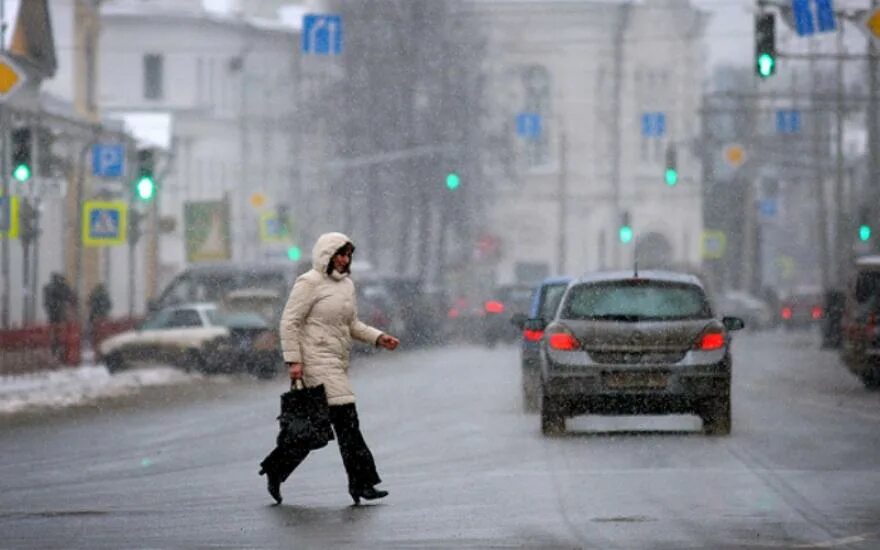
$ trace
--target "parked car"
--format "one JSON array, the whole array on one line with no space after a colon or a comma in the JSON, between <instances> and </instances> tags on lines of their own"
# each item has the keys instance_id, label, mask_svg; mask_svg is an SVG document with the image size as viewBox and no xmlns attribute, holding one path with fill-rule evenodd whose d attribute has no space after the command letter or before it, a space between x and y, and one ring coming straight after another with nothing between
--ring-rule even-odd
<instances>
[{"instance_id":1,"label":"parked car","mask_svg":"<svg viewBox=\"0 0 880 550\"><path fill-rule=\"evenodd\" d=\"M538 411L540 380L540 343L543 337L543 330L526 330L524 326L527 319L540 319L545 322L555 317L556 311L568 284L572 281L572 277L554 277L545 279L533 290L530 306L527 314L517 313L513 315L512 322L521 332L520 349L521 379L524 410L528 412Z\"/></svg>"},{"instance_id":2,"label":"parked car","mask_svg":"<svg viewBox=\"0 0 880 550\"><path fill-rule=\"evenodd\" d=\"M721 316L732 316L742 318L749 330L763 330L769 328L773 325L773 313L768 305L760 299L748 293L740 291L729 291L720 295L716 302L716 308Z\"/></svg>"},{"instance_id":3,"label":"parked car","mask_svg":"<svg viewBox=\"0 0 880 550\"><path fill-rule=\"evenodd\" d=\"M428 345L441 342L444 338L445 306L445 299L439 291L428 286L414 277L409 277L371 273L356 276L355 282L359 297L359 314L365 322L369 322L369 315L365 313L367 309L360 303L361 298L366 301L374 300L384 306L389 331L410 346Z\"/></svg>"},{"instance_id":4,"label":"parked car","mask_svg":"<svg viewBox=\"0 0 880 550\"><path fill-rule=\"evenodd\" d=\"M842 327L843 338L842 357L847 368L862 380L863 384L869 389L880 389L880 256L868 256L857 259L852 276L847 285Z\"/></svg>"},{"instance_id":5,"label":"parked car","mask_svg":"<svg viewBox=\"0 0 880 550\"><path fill-rule=\"evenodd\" d=\"M794 290L781 300L779 313L780 322L786 330L801 329L809 328L822 322L824 314L824 297L821 290L807 287L803 287Z\"/></svg>"},{"instance_id":6,"label":"parked car","mask_svg":"<svg viewBox=\"0 0 880 550\"><path fill-rule=\"evenodd\" d=\"M702 418L704 433L726 435L731 430L731 374L730 331L744 328L743 320L733 317L719 318L714 314L703 285L696 276L671 272L648 271L637 274L620 272L590 274L570 283L553 320L547 325L540 319L529 319L524 327L529 330L545 330L540 346L541 384L540 402L541 428L545 435L565 431L565 418L581 414L657 414L694 413Z\"/></svg>"},{"instance_id":7,"label":"parked car","mask_svg":"<svg viewBox=\"0 0 880 550\"><path fill-rule=\"evenodd\" d=\"M165 308L153 313L135 330L124 332L103 341L98 348L111 374L135 364L169 364L183 369L211 373L247 372L262 378L273 377L282 365L277 334L261 316L252 312L229 312L221 310L214 303L194 303Z\"/></svg>"},{"instance_id":8,"label":"parked car","mask_svg":"<svg viewBox=\"0 0 880 550\"><path fill-rule=\"evenodd\" d=\"M521 284L500 285L483 304L485 314L483 318L485 344L492 346L499 342L516 342L520 335L520 330L511 323L515 315L521 315L529 312L532 295L532 289L529 285Z\"/></svg>"}]
</instances>

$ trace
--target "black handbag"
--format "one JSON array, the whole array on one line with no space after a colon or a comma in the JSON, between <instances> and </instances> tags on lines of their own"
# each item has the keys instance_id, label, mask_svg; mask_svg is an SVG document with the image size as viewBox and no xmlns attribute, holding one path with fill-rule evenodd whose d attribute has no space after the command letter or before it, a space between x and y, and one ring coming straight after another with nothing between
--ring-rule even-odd
<instances>
[{"instance_id":1,"label":"black handbag","mask_svg":"<svg viewBox=\"0 0 880 550\"><path fill-rule=\"evenodd\" d=\"M304 387L301 380L297 380L290 390L281 396L281 413L278 417L280 430L277 440L277 444L282 447L306 448L312 450L321 448L334 438L324 386Z\"/></svg>"}]
</instances>

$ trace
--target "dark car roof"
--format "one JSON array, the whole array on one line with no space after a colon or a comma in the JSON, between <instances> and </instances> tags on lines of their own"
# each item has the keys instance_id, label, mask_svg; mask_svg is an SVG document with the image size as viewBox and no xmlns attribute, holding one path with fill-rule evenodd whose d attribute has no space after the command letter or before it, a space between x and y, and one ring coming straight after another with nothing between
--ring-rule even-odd
<instances>
[{"instance_id":1,"label":"dark car roof","mask_svg":"<svg viewBox=\"0 0 880 550\"><path fill-rule=\"evenodd\" d=\"M867 256L863 256L856 259L856 265L860 267L876 267L880 268L880 255L871 255Z\"/></svg>"},{"instance_id":2,"label":"dark car roof","mask_svg":"<svg viewBox=\"0 0 880 550\"><path fill-rule=\"evenodd\" d=\"M200 264L194 264L187 267L182 273L195 274L216 274L239 273L245 272L253 273L287 272L296 273L301 266L299 263L287 261L269 262L229 262L215 262Z\"/></svg>"},{"instance_id":3,"label":"dark car roof","mask_svg":"<svg viewBox=\"0 0 880 550\"><path fill-rule=\"evenodd\" d=\"M634 272L630 270L624 271L609 271L589 273L578 278L575 282L582 283L593 283L608 282L632 279L647 280L670 283L685 284L689 284L704 288L704 286L698 277L690 274L677 272L658 270L649 270L639 271L637 277L634 276Z\"/></svg>"}]
</instances>

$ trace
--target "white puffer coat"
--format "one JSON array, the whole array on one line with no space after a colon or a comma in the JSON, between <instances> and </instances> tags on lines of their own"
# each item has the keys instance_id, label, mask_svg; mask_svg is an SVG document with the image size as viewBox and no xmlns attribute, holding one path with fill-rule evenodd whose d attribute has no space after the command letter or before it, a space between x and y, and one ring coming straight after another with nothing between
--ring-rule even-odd
<instances>
[{"instance_id":1,"label":"white puffer coat","mask_svg":"<svg viewBox=\"0 0 880 550\"><path fill-rule=\"evenodd\" d=\"M297 278L282 314L280 325L280 335L284 361L304 363L303 382L308 387L324 384L330 406L355 403L355 397L347 375L352 338L375 345L382 332L361 322L357 316L355 289L354 284L348 276L335 272L328 276L327 269L334 253L351 240L343 233L326 233L319 237L312 251L313 269Z\"/></svg>"}]
</instances>

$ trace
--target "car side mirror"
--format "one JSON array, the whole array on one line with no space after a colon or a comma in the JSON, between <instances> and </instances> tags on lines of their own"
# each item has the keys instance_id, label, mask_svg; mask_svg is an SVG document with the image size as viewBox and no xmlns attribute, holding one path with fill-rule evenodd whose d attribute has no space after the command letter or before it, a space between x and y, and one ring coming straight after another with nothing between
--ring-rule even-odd
<instances>
[{"instance_id":1,"label":"car side mirror","mask_svg":"<svg viewBox=\"0 0 880 550\"><path fill-rule=\"evenodd\" d=\"M736 331L745 328L745 323L741 318L735 317L726 317L728 316L722 318L722 323L727 331Z\"/></svg>"},{"instance_id":2,"label":"car side mirror","mask_svg":"<svg viewBox=\"0 0 880 550\"><path fill-rule=\"evenodd\" d=\"M510 323L522 330L523 329L528 318L526 314L522 313L516 313L511 316Z\"/></svg>"},{"instance_id":3,"label":"car side mirror","mask_svg":"<svg viewBox=\"0 0 880 550\"><path fill-rule=\"evenodd\" d=\"M540 331L544 331L547 325L546 319L538 317L540 318L534 318L526 319L523 325L523 330Z\"/></svg>"}]
</instances>

